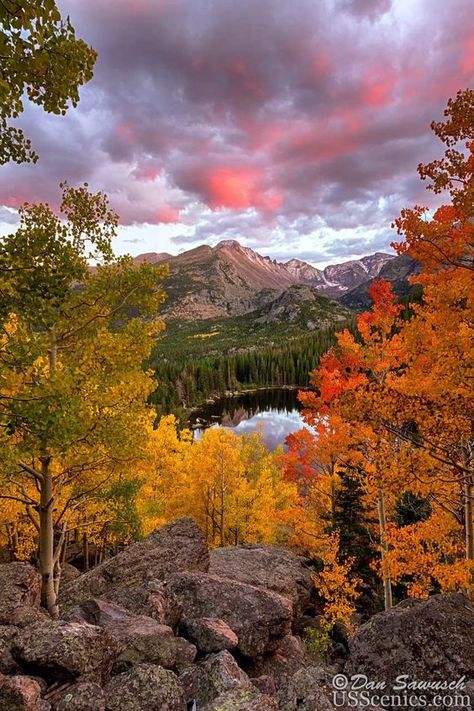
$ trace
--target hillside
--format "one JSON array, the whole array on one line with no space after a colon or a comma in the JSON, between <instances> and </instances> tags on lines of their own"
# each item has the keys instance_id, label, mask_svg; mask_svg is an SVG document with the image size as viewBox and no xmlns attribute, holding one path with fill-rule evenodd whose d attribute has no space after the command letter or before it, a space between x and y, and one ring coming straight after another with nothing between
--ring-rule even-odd
<instances>
[{"instance_id":1,"label":"hillside","mask_svg":"<svg viewBox=\"0 0 474 711\"><path fill-rule=\"evenodd\" d=\"M212 711L336 711L333 679L354 677L386 680L387 694L395 691L400 679L470 679L474 671L472 632L474 608L468 596L458 593L435 595L425 600L408 600L391 610L376 614L348 638L343 625L327 639L327 651L317 654L311 645L308 629L318 632L322 597L309 558L283 547L263 544L224 546L211 549L195 521L186 516L162 526L141 541L134 543L83 574L69 565L70 578L61 588L61 619L51 621L40 608L40 575L27 561L0 565L0 578L4 595L0 609L3 639L0 699L1 709L29 711L79 709L182 711L193 709ZM470 700L462 681L442 697L447 701L440 709L454 708L458 699ZM430 707L437 687L428 687L424 699ZM420 648L432 652L420 655Z\"/></svg>"},{"instance_id":2,"label":"hillside","mask_svg":"<svg viewBox=\"0 0 474 711\"><path fill-rule=\"evenodd\" d=\"M275 346L319 330L327 330L351 321L353 313L350 309L321 295L316 289L302 285L294 285L283 292L272 291L274 297L252 312L231 317L227 316L196 320L171 319L156 348L157 354L170 359L178 357L203 357L214 355L236 353L249 350L257 350ZM268 290L267 297L272 293Z\"/></svg>"}]
</instances>

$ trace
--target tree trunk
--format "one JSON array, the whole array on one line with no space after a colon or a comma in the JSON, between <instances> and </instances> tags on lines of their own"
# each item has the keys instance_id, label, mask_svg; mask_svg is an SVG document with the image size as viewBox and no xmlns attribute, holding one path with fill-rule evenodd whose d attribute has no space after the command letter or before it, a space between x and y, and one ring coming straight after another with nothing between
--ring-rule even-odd
<instances>
[{"instance_id":1,"label":"tree trunk","mask_svg":"<svg viewBox=\"0 0 474 711\"><path fill-rule=\"evenodd\" d=\"M466 559L470 561L474 560L474 541L473 518L473 497L474 489L471 477L466 479L464 486L464 507L465 529L466 551Z\"/></svg>"},{"instance_id":2,"label":"tree trunk","mask_svg":"<svg viewBox=\"0 0 474 711\"><path fill-rule=\"evenodd\" d=\"M54 583L54 540L53 517L53 495L52 476L50 466L51 459L47 456L41 457L42 471L42 480L40 483L40 499L39 522L40 526L39 537L39 564L42 581L42 586L41 595L42 605L46 608L53 618L58 618L59 612L57 601L57 596Z\"/></svg>"},{"instance_id":3,"label":"tree trunk","mask_svg":"<svg viewBox=\"0 0 474 711\"><path fill-rule=\"evenodd\" d=\"M39 565L42 582L41 598L43 607L45 607L53 618L57 618L59 613L55 580L54 532L53 515L54 502L53 497L53 479L51 469L51 457L48 453L46 442L44 442L40 459L41 463L40 497L39 518ZM49 366L50 375L54 376L57 364L57 354L56 335L54 325L50 330Z\"/></svg>"},{"instance_id":4,"label":"tree trunk","mask_svg":"<svg viewBox=\"0 0 474 711\"><path fill-rule=\"evenodd\" d=\"M84 571L88 571L89 569L89 545L87 533L88 532L84 531L83 536L83 555L84 567Z\"/></svg>"},{"instance_id":5,"label":"tree trunk","mask_svg":"<svg viewBox=\"0 0 474 711\"><path fill-rule=\"evenodd\" d=\"M336 497L335 474L335 467L333 467L331 473L331 491L330 495L331 499L331 524L332 530L335 530L336 514Z\"/></svg>"},{"instance_id":6,"label":"tree trunk","mask_svg":"<svg viewBox=\"0 0 474 711\"><path fill-rule=\"evenodd\" d=\"M378 510L380 530L380 543L382 563L382 570L384 594L384 606L385 610L390 609L393 605L390 571L388 570L386 556L387 551L386 530L386 515L385 510L384 493L380 489L378 503Z\"/></svg>"},{"instance_id":7,"label":"tree trunk","mask_svg":"<svg viewBox=\"0 0 474 711\"><path fill-rule=\"evenodd\" d=\"M221 506L220 515L220 521L219 525L220 531L220 543L221 547L225 547L225 535L224 531L225 521L225 474L223 468L221 470L221 481L220 502Z\"/></svg>"}]
</instances>

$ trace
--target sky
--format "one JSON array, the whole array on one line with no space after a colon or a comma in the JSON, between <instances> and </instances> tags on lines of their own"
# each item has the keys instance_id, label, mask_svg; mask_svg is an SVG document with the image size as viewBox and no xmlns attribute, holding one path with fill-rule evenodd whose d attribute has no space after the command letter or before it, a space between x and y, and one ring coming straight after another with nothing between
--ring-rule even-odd
<instances>
[{"instance_id":1,"label":"sky","mask_svg":"<svg viewBox=\"0 0 474 711\"><path fill-rule=\"evenodd\" d=\"M297 257L321 266L387 250L395 235L389 226L403 206L434 204L416 172L417 164L438 157L443 148L430 132L430 121L441 118L447 99L474 82L474 0L174 0L58 0L61 11L70 16L76 32L99 52L93 80L81 90L81 102L64 117L51 116L29 105L19 122L31 138L41 158L37 164L0 166L0 233L9 233L17 220L15 209L24 201L46 201L56 207L59 199L59 182L66 179L75 186L87 180L93 190L105 190L122 221L115 247L117 253L180 252L204 243L213 245L223 239L238 239L242 244L281 261Z\"/></svg>"}]
</instances>

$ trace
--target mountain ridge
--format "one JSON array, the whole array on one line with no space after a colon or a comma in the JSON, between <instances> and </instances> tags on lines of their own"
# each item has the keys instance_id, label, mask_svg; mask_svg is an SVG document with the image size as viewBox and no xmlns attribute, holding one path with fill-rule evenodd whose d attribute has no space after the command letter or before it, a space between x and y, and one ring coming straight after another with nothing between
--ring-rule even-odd
<instances>
[{"instance_id":1,"label":"mountain ridge","mask_svg":"<svg viewBox=\"0 0 474 711\"><path fill-rule=\"evenodd\" d=\"M165 262L169 264L171 274L162 282L168 297L163 310L165 320L179 319L200 320L230 316L238 316L255 311L270 303L286 290L295 285L305 285L316 289L322 296L338 300L346 293L377 275L384 265L397 257L380 252L355 260L329 266L321 270L302 260L294 259L284 263L258 253L234 240L223 240L215 246L201 245L175 256L166 254L148 253L139 255L134 259L137 264L148 262L154 264Z\"/></svg>"}]
</instances>

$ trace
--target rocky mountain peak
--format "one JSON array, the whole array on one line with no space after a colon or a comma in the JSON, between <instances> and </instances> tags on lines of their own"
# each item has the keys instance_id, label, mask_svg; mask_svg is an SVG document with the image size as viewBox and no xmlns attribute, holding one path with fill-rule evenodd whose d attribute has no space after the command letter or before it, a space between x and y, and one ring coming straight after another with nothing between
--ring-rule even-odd
<instances>
[{"instance_id":1,"label":"rocky mountain peak","mask_svg":"<svg viewBox=\"0 0 474 711\"><path fill-rule=\"evenodd\" d=\"M169 262L171 270L163 285L168 297L163 311L167 318L199 319L239 315L252 312L261 306L263 294L271 290L273 298L295 284L307 285L318 290L321 295L338 300L351 290L378 276L394 256L381 252L339 264L331 265L322 270L296 257L284 263L260 254L249 247L242 245L237 239L224 239L215 246L201 245L174 256L164 253L145 253L135 258L136 263L150 262L154 264L164 261Z\"/></svg>"},{"instance_id":2,"label":"rocky mountain peak","mask_svg":"<svg viewBox=\"0 0 474 711\"><path fill-rule=\"evenodd\" d=\"M216 250L227 248L239 250L243 249L241 244L236 240L232 239L229 239L225 240L221 240L215 247Z\"/></svg>"},{"instance_id":3,"label":"rocky mountain peak","mask_svg":"<svg viewBox=\"0 0 474 711\"><path fill-rule=\"evenodd\" d=\"M171 254L164 252L160 253L152 252L144 253L138 255L134 258L134 262L138 265L144 263L155 264L172 258Z\"/></svg>"}]
</instances>

